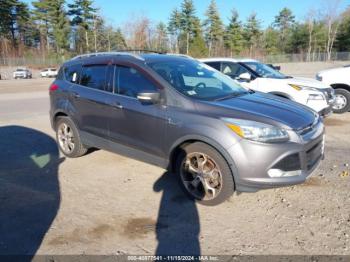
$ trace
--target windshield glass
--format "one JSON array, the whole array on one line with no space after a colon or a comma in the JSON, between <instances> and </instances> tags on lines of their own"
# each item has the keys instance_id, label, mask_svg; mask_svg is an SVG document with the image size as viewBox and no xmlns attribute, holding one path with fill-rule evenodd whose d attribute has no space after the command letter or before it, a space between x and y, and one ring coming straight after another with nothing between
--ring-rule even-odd
<instances>
[{"instance_id":1,"label":"windshield glass","mask_svg":"<svg viewBox=\"0 0 350 262\"><path fill-rule=\"evenodd\" d=\"M283 79L288 78L288 77L271 67L265 64L257 62L242 62L252 70L255 71L258 75L264 78L268 78Z\"/></svg>"},{"instance_id":2,"label":"windshield glass","mask_svg":"<svg viewBox=\"0 0 350 262\"><path fill-rule=\"evenodd\" d=\"M218 100L242 95L248 93L248 90L242 87L236 82L229 77L219 72L204 64L194 60L180 60L176 61L166 61L149 63L148 65L155 71L165 80L176 89L183 94L196 99L205 100Z\"/></svg>"}]
</instances>

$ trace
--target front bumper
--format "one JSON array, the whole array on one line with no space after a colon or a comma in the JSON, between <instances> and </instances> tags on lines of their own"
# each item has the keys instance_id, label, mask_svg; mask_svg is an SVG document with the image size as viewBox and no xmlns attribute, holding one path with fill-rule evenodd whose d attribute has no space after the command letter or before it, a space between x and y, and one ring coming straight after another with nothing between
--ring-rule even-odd
<instances>
[{"instance_id":1,"label":"front bumper","mask_svg":"<svg viewBox=\"0 0 350 262\"><path fill-rule=\"evenodd\" d=\"M319 115L325 118L326 117L330 116L333 112L333 109L331 105L329 107L325 108L319 112Z\"/></svg>"},{"instance_id":2,"label":"front bumper","mask_svg":"<svg viewBox=\"0 0 350 262\"><path fill-rule=\"evenodd\" d=\"M237 191L244 192L253 192L262 189L287 186L303 183L318 166L324 155L324 127L321 121L313 130L308 133L301 136L296 135L291 138L291 142L270 144L266 144L243 140L239 143L231 147L228 151L235 164L235 170L233 170L235 181ZM287 172L300 170L299 175L282 177L270 177L268 173L270 169L276 169L276 168Z\"/></svg>"},{"instance_id":3,"label":"front bumper","mask_svg":"<svg viewBox=\"0 0 350 262\"><path fill-rule=\"evenodd\" d=\"M25 79L30 77L30 75L14 75L13 78L21 78Z\"/></svg>"}]
</instances>

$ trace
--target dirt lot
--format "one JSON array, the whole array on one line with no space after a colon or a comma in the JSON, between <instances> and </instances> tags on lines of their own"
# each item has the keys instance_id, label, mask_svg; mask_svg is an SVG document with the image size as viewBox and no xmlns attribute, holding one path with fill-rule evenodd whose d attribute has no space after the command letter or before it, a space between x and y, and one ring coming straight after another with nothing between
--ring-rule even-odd
<instances>
[{"instance_id":1,"label":"dirt lot","mask_svg":"<svg viewBox=\"0 0 350 262\"><path fill-rule=\"evenodd\" d=\"M267 190L256 193L235 194L229 201L214 207L201 206L189 201L179 188L176 177L159 168L101 150L93 152L79 159L66 159L59 154L54 139L54 134L49 125L47 90L50 80L34 80L0 81L0 254L143 254L152 255L156 253L186 254L190 253L213 254L281 254L285 255L292 254L350 254L350 176L350 114L334 115L326 120L327 131L326 158L308 181L302 185L285 188Z\"/></svg>"}]
</instances>

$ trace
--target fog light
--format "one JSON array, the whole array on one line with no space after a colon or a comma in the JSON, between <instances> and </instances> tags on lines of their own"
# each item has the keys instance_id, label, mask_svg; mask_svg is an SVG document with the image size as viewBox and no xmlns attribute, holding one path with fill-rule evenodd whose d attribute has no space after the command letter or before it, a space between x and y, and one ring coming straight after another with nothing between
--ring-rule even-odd
<instances>
[{"instance_id":1,"label":"fog light","mask_svg":"<svg viewBox=\"0 0 350 262\"><path fill-rule=\"evenodd\" d=\"M268 175L273 178L280 177L286 177L299 176L303 173L302 172L301 170L289 171L285 171L278 169L271 169L268 171Z\"/></svg>"}]
</instances>

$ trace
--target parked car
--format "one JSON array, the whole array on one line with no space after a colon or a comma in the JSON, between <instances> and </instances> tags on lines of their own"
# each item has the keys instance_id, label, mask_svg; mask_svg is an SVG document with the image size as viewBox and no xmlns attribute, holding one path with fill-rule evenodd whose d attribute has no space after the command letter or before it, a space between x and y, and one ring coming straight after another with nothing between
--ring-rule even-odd
<instances>
[{"instance_id":1,"label":"parked car","mask_svg":"<svg viewBox=\"0 0 350 262\"><path fill-rule=\"evenodd\" d=\"M334 91L331 87L313 79L287 76L267 65L255 60L249 59L238 60L229 58L212 58L208 59L201 59L201 61L240 82L244 86L253 90L276 95L299 103L307 106L318 112L321 116L328 116L332 111L332 106L334 102Z\"/></svg>"},{"instance_id":2,"label":"parked car","mask_svg":"<svg viewBox=\"0 0 350 262\"><path fill-rule=\"evenodd\" d=\"M32 78L32 74L30 70L23 68L20 68L16 69L13 73L13 78L16 79L20 78L25 79L27 79Z\"/></svg>"},{"instance_id":3,"label":"parked car","mask_svg":"<svg viewBox=\"0 0 350 262\"><path fill-rule=\"evenodd\" d=\"M47 77L47 78L56 77L58 73L57 69L53 68L45 68L47 69L43 69L40 73L40 75L42 78Z\"/></svg>"},{"instance_id":4,"label":"parked car","mask_svg":"<svg viewBox=\"0 0 350 262\"><path fill-rule=\"evenodd\" d=\"M335 91L335 102L332 110L336 113L342 113L350 111L350 65L348 65L343 67L325 70L320 72L316 75L316 79L324 83L333 87Z\"/></svg>"},{"instance_id":5,"label":"parked car","mask_svg":"<svg viewBox=\"0 0 350 262\"><path fill-rule=\"evenodd\" d=\"M64 63L50 89L50 117L59 148L65 156L73 158L83 156L90 147L105 149L169 169L177 175L187 193L198 201L208 205L219 204L232 195L234 191L256 191L260 189L292 185L304 182L319 164L324 155L324 128L323 119L315 112L307 107L276 96L253 91L242 87L235 81L195 59L167 54L149 54L137 55L126 53L98 53L77 57Z\"/></svg>"},{"instance_id":6,"label":"parked car","mask_svg":"<svg viewBox=\"0 0 350 262\"><path fill-rule=\"evenodd\" d=\"M267 65L276 70L279 71L281 70L281 66L279 66L271 64L267 64Z\"/></svg>"}]
</instances>

